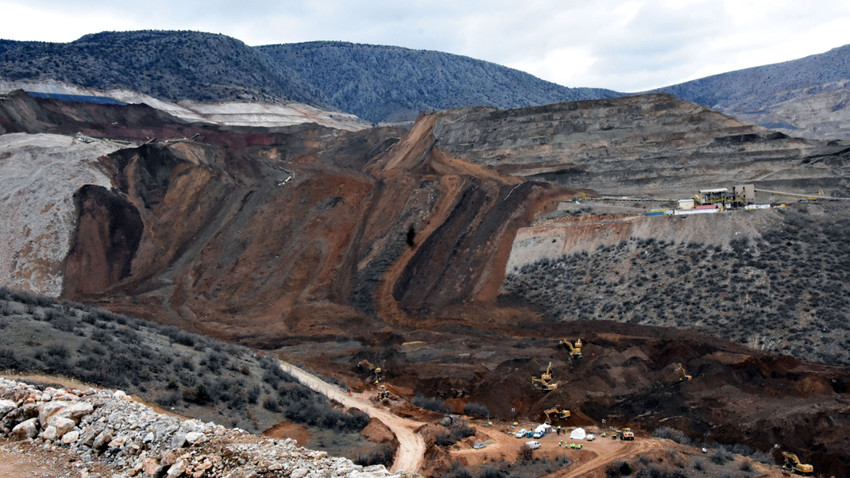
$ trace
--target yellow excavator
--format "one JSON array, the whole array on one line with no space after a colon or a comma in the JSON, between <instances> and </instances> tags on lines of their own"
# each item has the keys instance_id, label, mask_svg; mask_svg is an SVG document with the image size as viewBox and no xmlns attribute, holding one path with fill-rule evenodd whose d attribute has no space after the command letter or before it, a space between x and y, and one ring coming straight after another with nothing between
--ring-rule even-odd
<instances>
[{"instance_id":1,"label":"yellow excavator","mask_svg":"<svg viewBox=\"0 0 850 478\"><path fill-rule=\"evenodd\" d=\"M536 388L538 388L544 391L552 391L557 389L557 384L550 383L552 379L551 366L551 362L549 362L546 371L541 374L540 378L532 377L532 385Z\"/></svg>"},{"instance_id":2,"label":"yellow excavator","mask_svg":"<svg viewBox=\"0 0 850 478\"><path fill-rule=\"evenodd\" d=\"M796 454L783 451L781 453L784 459L783 470L786 470L805 475L813 475L813 466L810 464L802 464Z\"/></svg>"},{"instance_id":3,"label":"yellow excavator","mask_svg":"<svg viewBox=\"0 0 850 478\"><path fill-rule=\"evenodd\" d=\"M679 370L681 374L681 375L679 379L680 382L684 381L688 381L692 380L692 376L686 373L685 369L683 368L683 364L679 363Z\"/></svg>"},{"instance_id":4,"label":"yellow excavator","mask_svg":"<svg viewBox=\"0 0 850 478\"><path fill-rule=\"evenodd\" d=\"M582 340L578 339L574 344L569 341L565 338L560 341L560 343L570 350L570 358L574 358L578 359L582 358L582 350L581 352L582 344Z\"/></svg>"},{"instance_id":5,"label":"yellow excavator","mask_svg":"<svg viewBox=\"0 0 850 478\"><path fill-rule=\"evenodd\" d=\"M549 362L546 371L541 375L540 379L547 382L551 380L552 379L551 368L551 362Z\"/></svg>"},{"instance_id":6,"label":"yellow excavator","mask_svg":"<svg viewBox=\"0 0 850 478\"><path fill-rule=\"evenodd\" d=\"M557 390L558 384L554 383L551 383L540 378L532 377L532 384L534 387L546 392Z\"/></svg>"},{"instance_id":7,"label":"yellow excavator","mask_svg":"<svg viewBox=\"0 0 850 478\"><path fill-rule=\"evenodd\" d=\"M548 409L543 412L546 417L546 423L551 425L553 418L558 419L564 420L570 417L570 410L565 410L559 409L556 407Z\"/></svg>"},{"instance_id":8,"label":"yellow excavator","mask_svg":"<svg viewBox=\"0 0 850 478\"><path fill-rule=\"evenodd\" d=\"M379 367L377 367L367 360L365 359L358 363L358 368L365 368L370 372L368 373L374 374L375 378L375 383L380 382L381 378L382 369Z\"/></svg>"}]
</instances>

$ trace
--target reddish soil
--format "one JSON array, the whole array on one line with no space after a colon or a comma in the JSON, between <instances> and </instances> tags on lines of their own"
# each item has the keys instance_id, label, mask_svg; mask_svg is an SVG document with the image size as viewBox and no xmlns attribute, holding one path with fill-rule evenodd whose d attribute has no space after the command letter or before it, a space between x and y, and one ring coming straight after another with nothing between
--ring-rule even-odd
<instances>
[{"instance_id":1,"label":"reddish soil","mask_svg":"<svg viewBox=\"0 0 850 478\"><path fill-rule=\"evenodd\" d=\"M302 425L289 422L280 422L271 428L263 432L262 435L270 438L281 439L285 438L294 439L301 446L305 446L310 436L309 431Z\"/></svg>"}]
</instances>

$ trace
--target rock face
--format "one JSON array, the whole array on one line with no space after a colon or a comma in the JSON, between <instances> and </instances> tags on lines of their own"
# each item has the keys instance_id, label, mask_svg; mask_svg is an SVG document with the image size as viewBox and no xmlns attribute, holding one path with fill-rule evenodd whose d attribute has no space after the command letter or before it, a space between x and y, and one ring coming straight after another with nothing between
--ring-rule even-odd
<instances>
[{"instance_id":1,"label":"rock face","mask_svg":"<svg viewBox=\"0 0 850 478\"><path fill-rule=\"evenodd\" d=\"M481 108L438 113L433 133L441 150L506 173L580 189L591 189L601 194L634 195L686 193L688 197L699 189L753 182L757 188L815 192L819 189L850 197L842 178L848 175L843 161L819 162L817 158L846 155L847 144L827 144L799 139L751 125L693 103L685 102L663 93L601 100L565 103L508 111Z\"/></svg>"},{"instance_id":2,"label":"rock face","mask_svg":"<svg viewBox=\"0 0 850 478\"><path fill-rule=\"evenodd\" d=\"M61 271L63 262L71 246L71 239L77 224L77 209L73 199L74 194L81 185L90 184L110 188L110 180L98 165L98 158L119 149L120 145L99 141L85 143L68 136L45 134L18 134L0 134L0 175L3 179L0 185L0 222L5 225L0 229L0 263L6 264L0 271L0 280L3 284L55 297L60 294L62 287Z\"/></svg>"},{"instance_id":3,"label":"rock face","mask_svg":"<svg viewBox=\"0 0 850 478\"><path fill-rule=\"evenodd\" d=\"M83 464L99 463L107 465L123 476L190 476L196 478L218 476L246 477L251 476L354 476L365 477L404 476L387 472L383 466L361 467L346 459L329 457L323 452L317 452L298 447L293 440L262 439L237 429L230 429L196 420L185 420L156 413L147 407L108 391L53 389L40 390L23 383L0 378L0 393L4 411L0 416L6 422L10 416L25 416L14 411L31 404L39 410L40 416L20 421L13 419L8 437L18 440L34 439L43 442L44 447L63 447L76 454ZM50 425L43 427L39 419L47 415ZM77 468L71 463L67 472Z\"/></svg>"}]
</instances>

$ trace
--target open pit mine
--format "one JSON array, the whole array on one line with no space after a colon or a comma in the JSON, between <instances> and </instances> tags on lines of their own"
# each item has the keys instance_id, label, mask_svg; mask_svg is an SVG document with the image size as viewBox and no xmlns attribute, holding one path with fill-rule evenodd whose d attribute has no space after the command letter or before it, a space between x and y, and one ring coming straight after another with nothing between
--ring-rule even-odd
<instances>
[{"instance_id":1,"label":"open pit mine","mask_svg":"<svg viewBox=\"0 0 850 478\"><path fill-rule=\"evenodd\" d=\"M518 427L552 422L552 429L581 427L600 436L580 449L565 449L554 432L541 435L534 456L549 459L551 476L601 476L621 461L674 472L680 459L665 459L665 449L680 449L684 476L699 476L700 448L726 446L761 454L767 464L728 460L742 476L782 476L783 452L794 453L821 476L846 476L850 465L850 298L849 142L795 139L660 93L517 109L469 108L421 115L410 129L308 123L286 126L238 126L180 119L146 105L107 105L62 101L14 92L0 98L0 282L8 287L84 304L245 345L313 369L391 412L422 422L415 431L427 448L424 460L412 460L424 476L441 476L460 466L519 463ZM759 209L732 208L717 214L646 215L648 210L674 210L701 190L729 188L752 184ZM477 407L488 412L472 420L474 435L447 445L437 438L455 417ZM444 403L443 413L422 410L428 399Z\"/></svg>"}]
</instances>

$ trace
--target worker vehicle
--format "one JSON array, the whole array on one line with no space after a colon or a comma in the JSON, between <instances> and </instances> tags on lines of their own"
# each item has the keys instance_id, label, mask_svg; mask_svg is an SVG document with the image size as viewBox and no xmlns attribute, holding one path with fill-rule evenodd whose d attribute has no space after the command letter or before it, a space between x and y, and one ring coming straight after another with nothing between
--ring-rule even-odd
<instances>
[{"instance_id":1,"label":"worker vehicle","mask_svg":"<svg viewBox=\"0 0 850 478\"><path fill-rule=\"evenodd\" d=\"M621 440L634 440L634 435L633 431L629 428L625 428L621 430L618 430L618 435Z\"/></svg>"},{"instance_id":2,"label":"worker vehicle","mask_svg":"<svg viewBox=\"0 0 850 478\"><path fill-rule=\"evenodd\" d=\"M570 358L578 359L582 358L582 350L581 352L582 344L582 340L578 339L574 344L569 341L565 338L560 341L560 344L565 346L570 352Z\"/></svg>"},{"instance_id":3,"label":"worker vehicle","mask_svg":"<svg viewBox=\"0 0 850 478\"><path fill-rule=\"evenodd\" d=\"M365 359L358 363L358 368L364 369L368 370L370 374L374 374L375 378L375 383L380 382L382 372L382 368L376 366L367 360Z\"/></svg>"},{"instance_id":4,"label":"worker vehicle","mask_svg":"<svg viewBox=\"0 0 850 478\"><path fill-rule=\"evenodd\" d=\"M680 382L685 381L690 381L692 378L692 376L687 374L681 363L679 363L679 370L681 374L680 378L679 379Z\"/></svg>"},{"instance_id":5,"label":"worker vehicle","mask_svg":"<svg viewBox=\"0 0 850 478\"><path fill-rule=\"evenodd\" d=\"M552 424L553 418L564 420L570 417L570 410L562 410L555 407L552 408L548 409L543 412L546 417L546 423Z\"/></svg>"},{"instance_id":6,"label":"worker vehicle","mask_svg":"<svg viewBox=\"0 0 850 478\"><path fill-rule=\"evenodd\" d=\"M813 475L813 466L810 464L803 464L799 459L796 454L783 451L781 453L784 459L783 470L787 470L796 473L806 475Z\"/></svg>"},{"instance_id":7,"label":"worker vehicle","mask_svg":"<svg viewBox=\"0 0 850 478\"><path fill-rule=\"evenodd\" d=\"M589 441L593 441L596 439L596 435L592 433L590 433L586 435L586 440ZM604 434L603 435L604 437Z\"/></svg>"},{"instance_id":8,"label":"worker vehicle","mask_svg":"<svg viewBox=\"0 0 850 478\"><path fill-rule=\"evenodd\" d=\"M538 441L534 440L530 441L525 442L525 445L532 449L532 450L537 449L541 447L541 445Z\"/></svg>"},{"instance_id":9,"label":"worker vehicle","mask_svg":"<svg viewBox=\"0 0 850 478\"><path fill-rule=\"evenodd\" d=\"M526 434L527 433L527 429L524 428L516 432L515 437L518 438L523 438Z\"/></svg>"}]
</instances>

